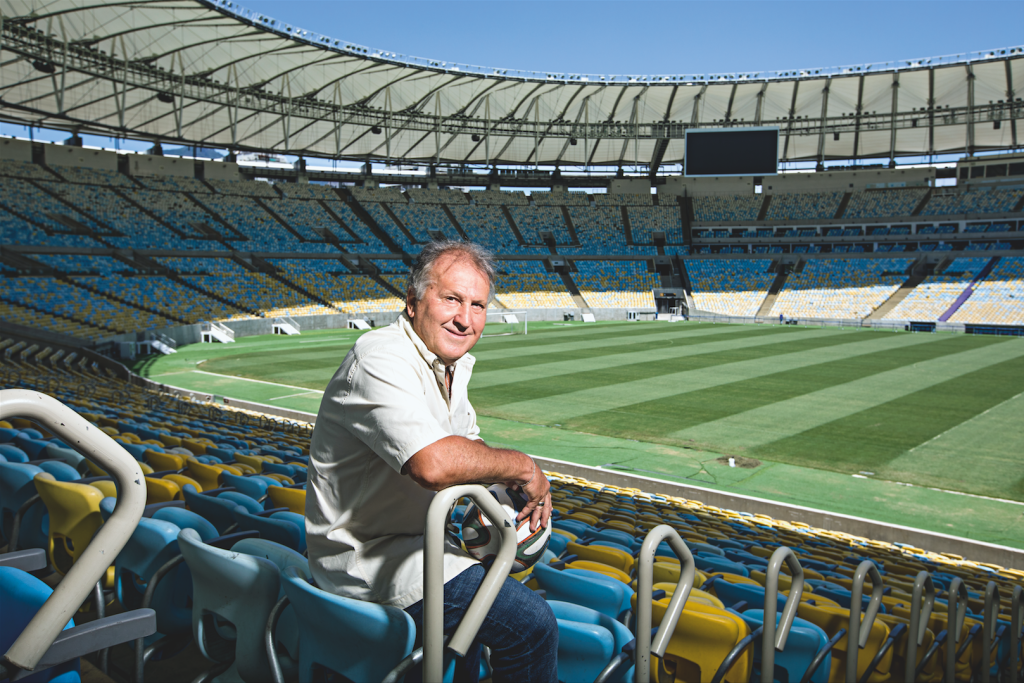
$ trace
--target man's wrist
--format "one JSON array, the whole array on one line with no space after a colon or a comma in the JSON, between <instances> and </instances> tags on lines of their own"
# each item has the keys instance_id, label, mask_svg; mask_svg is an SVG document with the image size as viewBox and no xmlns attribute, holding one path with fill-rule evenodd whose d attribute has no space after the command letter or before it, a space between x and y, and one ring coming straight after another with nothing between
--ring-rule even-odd
<instances>
[{"instance_id":1,"label":"man's wrist","mask_svg":"<svg viewBox=\"0 0 1024 683\"><path fill-rule=\"evenodd\" d=\"M529 478L521 484L521 487L525 487L530 485L536 476L537 468L532 458L526 456L529 461L530 465L530 473Z\"/></svg>"}]
</instances>

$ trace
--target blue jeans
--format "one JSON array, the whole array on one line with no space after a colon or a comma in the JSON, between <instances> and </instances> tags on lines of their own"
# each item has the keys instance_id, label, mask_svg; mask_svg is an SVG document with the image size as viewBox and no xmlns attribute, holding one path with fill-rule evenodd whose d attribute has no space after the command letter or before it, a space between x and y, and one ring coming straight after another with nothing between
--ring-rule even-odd
<instances>
[{"instance_id":1,"label":"blue jeans","mask_svg":"<svg viewBox=\"0 0 1024 683\"><path fill-rule=\"evenodd\" d=\"M477 682L479 676L480 644L487 645L491 650L492 680L496 683L508 682L523 683L555 683L557 679L558 630L555 616L543 598L514 579L507 578L466 656L456 664L455 681ZM485 575L483 565L474 565L444 585L444 632L449 635L456 629ZM405 609L417 625L416 647L422 645L423 604L421 600ZM406 677L406 681L417 680L422 674L417 670Z\"/></svg>"}]
</instances>

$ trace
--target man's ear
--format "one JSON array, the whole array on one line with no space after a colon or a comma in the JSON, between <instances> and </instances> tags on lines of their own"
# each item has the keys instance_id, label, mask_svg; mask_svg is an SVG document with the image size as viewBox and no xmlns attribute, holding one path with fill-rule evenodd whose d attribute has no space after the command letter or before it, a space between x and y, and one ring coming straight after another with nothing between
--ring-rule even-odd
<instances>
[{"instance_id":1,"label":"man's ear","mask_svg":"<svg viewBox=\"0 0 1024 683\"><path fill-rule=\"evenodd\" d=\"M416 298L413 290L409 289L407 292L406 307L406 311L409 318L413 318L415 314L415 308Z\"/></svg>"}]
</instances>

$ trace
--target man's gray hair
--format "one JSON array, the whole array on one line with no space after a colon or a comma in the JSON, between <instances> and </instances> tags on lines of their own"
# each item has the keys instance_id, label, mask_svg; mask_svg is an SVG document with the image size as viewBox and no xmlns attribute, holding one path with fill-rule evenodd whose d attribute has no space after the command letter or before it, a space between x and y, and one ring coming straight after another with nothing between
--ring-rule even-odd
<instances>
[{"instance_id":1,"label":"man's gray hair","mask_svg":"<svg viewBox=\"0 0 1024 683\"><path fill-rule=\"evenodd\" d=\"M448 254L453 254L460 258L468 258L478 270L487 276L489 283L488 303L495 295L495 270L493 253L476 243L450 240L431 241L424 246L411 267L408 287L418 300L422 300L429 285L435 281L433 270L434 265L439 258Z\"/></svg>"}]
</instances>

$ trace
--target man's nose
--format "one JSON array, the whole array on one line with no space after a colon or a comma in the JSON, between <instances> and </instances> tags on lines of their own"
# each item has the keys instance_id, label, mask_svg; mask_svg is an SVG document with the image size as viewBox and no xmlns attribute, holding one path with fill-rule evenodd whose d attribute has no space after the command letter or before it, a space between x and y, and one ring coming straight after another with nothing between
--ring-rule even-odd
<instances>
[{"instance_id":1,"label":"man's nose","mask_svg":"<svg viewBox=\"0 0 1024 683\"><path fill-rule=\"evenodd\" d=\"M463 303L457 310L452 322L460 328L462 330L470 326L471 322L471 304L467 303Z\"/></svg>"}]
</instances>

